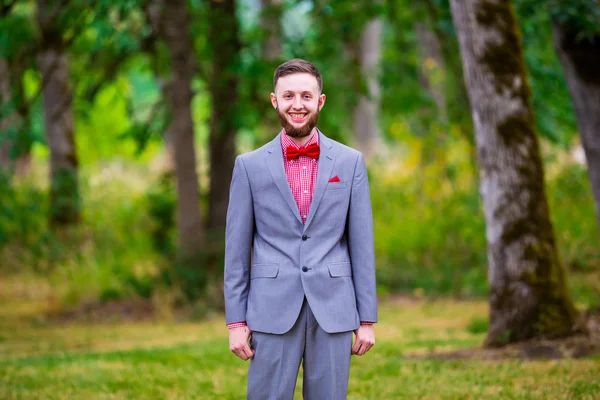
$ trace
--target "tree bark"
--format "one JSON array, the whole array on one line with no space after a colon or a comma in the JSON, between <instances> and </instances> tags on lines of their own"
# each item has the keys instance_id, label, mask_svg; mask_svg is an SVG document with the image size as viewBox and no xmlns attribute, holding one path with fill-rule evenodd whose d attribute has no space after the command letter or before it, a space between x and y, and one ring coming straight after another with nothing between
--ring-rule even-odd
<instances>
[{"instance_id":1,"label":"tree bark","mask_svg":"<svg viewBox=\"0 0 600 400\"><path fill-rule=\"evenodd\" d=\"M72 109L72 92L69 82L69 73L67 57L64 53L61 28L57 21L59 11L46 0L38 0L37 16L42 39L41 48L38 55L38 65L42 78L42 89L45 131L50 151L50 213L49 217L51 226L60 226L72 224L78 222L80 218L80 206L78 176L78 163L74 135L74 121Z\"/></svg>"},{"instance_id":2,"label":"tree bark","mask_svg":"<svg viewBox=\"0 0 600 400\"><path fill-rule=\"evenodd\" d=\"M174 149L175 172L177 184L177 217L178 239L180 255L185 258L193 257L201 251L204 238L204 232L200 215L199 204L198 178L196 168L196 157L194 143L194 129L192 117L191 103L193 98L192 81L194 73L194 52L191 40L189 26L189 19L185 0L170 0L164 2L164 35L170 56L172 76L167 92L170 103L172 122L169 128L169 135L168 142Z\"/></svg>"},{"instance_id":3,"label":"tree bark","mask_svg":"<svg viewBox=\"0 0 600 400\"><path fill-rule=\"evenodd\" d=\"M368 161L372 155L379 153L383 150L383 143L381 130L379 126L380 91L379 78L381 51L381 43L383 26L383 22L381 18L374 18L367 23L362 32L359 47L359 55L361 75L365 83L366 93L361 93L359 100L354 113L354 125L356 146L364 155Z\"/></svg>"},{"instance_id":4,"label":"tree bark","mask_svg":"<svg viewBox=\"0 0 600 400\"><path fill-rule=\"evenodd\" d=\"M235 142L239 109L237 105L238 89L238 80L237 76L238 58L241 47L238 37L235 0L209 0L209 40L213 47L213 54L212 67L213 75L210 84L210 89L212 101L212 111L210 123L210 181L209 212L207 224L209 239L215 252L220 252L223 240L229 196L229 189L235 158Z\"/></svg>"},{"instance_id":5,"label":"tree bark","mask_svg":"<svg viewBox=\"0 0 600 400\"><path fill-rule=\"evenodd\" d=\"M567 23L561 23L554 21L553 26L554 44L563 68L574 107L581 139L585 154L589 177L595 201L596 215L600 236L600 73L598 69L600 62L600 34L596 34L592 39L581 35Z\"/></svg>"},{"instance_id":6,"label":"tree bark","mask_svg":"<svg viewBox=\"0 0 600 400\"><path fill-rule=\"evenodd\" d=\"M487 346L496 346L532 338L550 338L566 336L572 333L576 312L568 293L565 274L558 255L545 192L543 167L534 122L522 48L513 8L509 0L451 0L451 6L454 23L457 31L476 133L476 143L480 174L480 191L484 202L488 248L490 297L490 325L486 341Z\"/></svg>"}]
</instances>

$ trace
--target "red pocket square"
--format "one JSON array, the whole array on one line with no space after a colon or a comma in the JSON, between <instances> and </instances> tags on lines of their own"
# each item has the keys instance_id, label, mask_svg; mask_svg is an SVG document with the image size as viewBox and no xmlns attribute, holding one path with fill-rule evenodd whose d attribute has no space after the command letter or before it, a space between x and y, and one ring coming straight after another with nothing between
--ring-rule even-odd
<instances>
[{"instance_id":1,"label":"red pocket square","mask_svg":"<svg viewBox=\"0 0 600 400\"><path fill-rule=\"evenodd\" d=\"M340 180L338 176L336 174L336 176L332 178L327 182L331 183L336 182L340 182Z\"/></svg>"}]
</instances>

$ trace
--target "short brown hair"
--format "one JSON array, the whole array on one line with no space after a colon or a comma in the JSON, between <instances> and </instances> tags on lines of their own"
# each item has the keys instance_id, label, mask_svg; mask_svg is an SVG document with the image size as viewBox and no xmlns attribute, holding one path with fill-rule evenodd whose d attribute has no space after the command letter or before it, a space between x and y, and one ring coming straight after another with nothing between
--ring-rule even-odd
<instances>
[{"instance_id":1,"label":"short brown hair","mask_svg":"<svg viewBox=\"0 0 600 400\"><path fill-rule=\"evenodd\" d=\"M320 73L316 67L312 64L302 59L297 58L288 61L280 65L275 71L273 80L274 90L279 79L281 77L297 73L308 73L312 75L316 78L319 87L319 91L322 92L322 77Z\"/></svg>"}]
</instances>

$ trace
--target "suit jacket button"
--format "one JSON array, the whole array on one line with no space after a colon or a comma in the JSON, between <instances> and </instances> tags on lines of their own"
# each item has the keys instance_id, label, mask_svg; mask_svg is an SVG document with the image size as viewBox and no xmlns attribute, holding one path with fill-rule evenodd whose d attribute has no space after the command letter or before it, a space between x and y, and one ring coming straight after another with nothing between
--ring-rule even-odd
<instances>
[{"instance_id":1,"label":"suit jacket button","mask_svg":"<svg viewBox=\"0 0 600 400\"><path fill-rule=\"evenodd\" d=\"M303 265L302 270L303 272L307 272L309 270L308 267L304 266Z\"/></svg>"},{"instance_id":2,"label":"suit jacket button","mask_svg":"<svg viewBox=\"0 0 600 400\"><path fill-rule=\"evenodd\" d=\"M308 237L307 235L303 235L302 238L303 241L305 241L309 238Z\"/></svg>"}]
</instances>

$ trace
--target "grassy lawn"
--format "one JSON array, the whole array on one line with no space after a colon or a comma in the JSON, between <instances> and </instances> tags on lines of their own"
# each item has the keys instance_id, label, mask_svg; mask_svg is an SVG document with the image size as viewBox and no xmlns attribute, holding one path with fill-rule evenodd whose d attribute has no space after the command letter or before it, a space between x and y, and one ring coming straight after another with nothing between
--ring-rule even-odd
<instances>
[{"instance_id":1,"label":"grassy lawn","mask_svg":"<svg viewBox=\"0 0 600 400\"><path fill-rule=\"evenodd\" d=\"M220 317L200 323L150 322L92 325L70 324L51 324L38 317L44 306L43 302L10 299L0 293L0 399L244 399L247 364L229 353L224 319ZM486 302L424 301L399 300L383 302L380 309L380 323L376 325L377 344L368 355L352 359L349 399L600 399L600 357L578 360L520 361L448 361L417 358L430 353L476 346L482 342L483 334L468 328L487 314ZM298 382L296 399L301 399L301 377Z\"/></svg>"}]
</instances>

